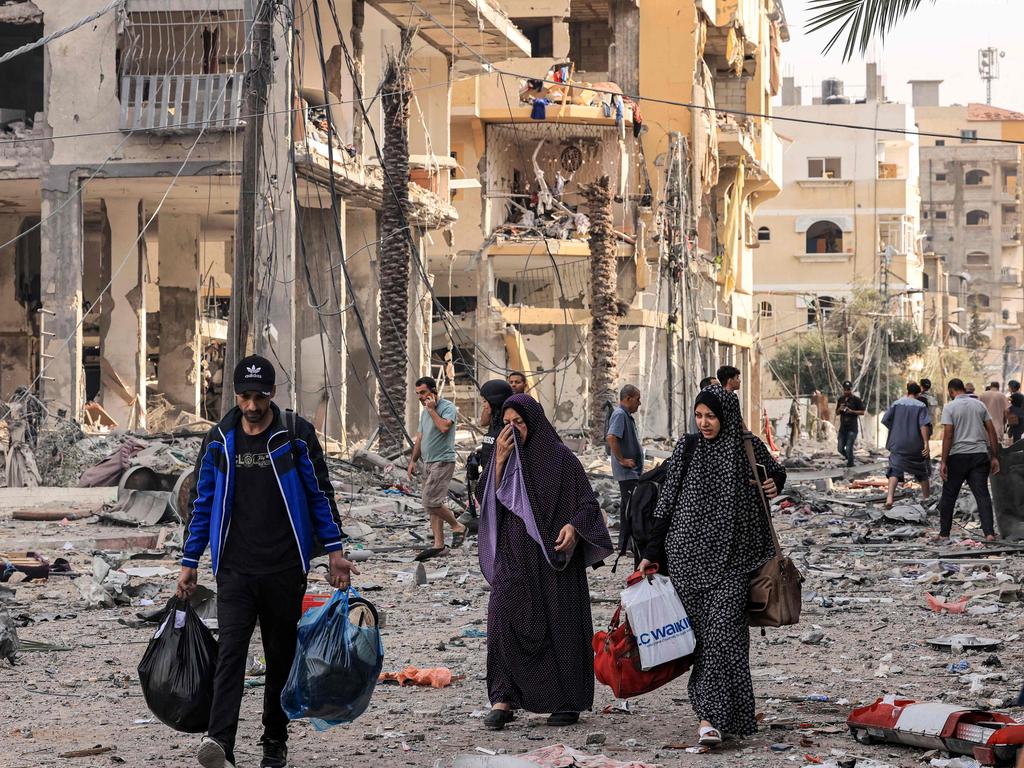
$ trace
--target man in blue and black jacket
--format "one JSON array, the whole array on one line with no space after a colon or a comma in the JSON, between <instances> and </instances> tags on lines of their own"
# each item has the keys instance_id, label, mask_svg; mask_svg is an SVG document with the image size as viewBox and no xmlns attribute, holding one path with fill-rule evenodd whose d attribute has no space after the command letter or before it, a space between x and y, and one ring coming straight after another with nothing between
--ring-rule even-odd
<instances>
[{"instance_id":1,"label":"man in blue and black jacket","mask_svg":"<svg viewBox=\"0 0 1024 768\"><path fill-rule=\"evenodd\" d=\"M196 484L190 500L191 515L184 547L177 595L187 597L196 588L198 564L208 544L218 589L219 654L208 733L199 745L198 762L205 768L233 768L235 742L249 646L255 625L259 620L267 667L263 717L262 768L287 767L287 719L279 700L294 657L306 579L315 541L329 554L331 585L345 589L358 571L344 556L339 518L323 452L312 425L290 413L283 414L272 401L276 391L274 366L260 355L243 358L233 373L237 404L205 438L195 467Z\"/></svg>"}]
</instances>

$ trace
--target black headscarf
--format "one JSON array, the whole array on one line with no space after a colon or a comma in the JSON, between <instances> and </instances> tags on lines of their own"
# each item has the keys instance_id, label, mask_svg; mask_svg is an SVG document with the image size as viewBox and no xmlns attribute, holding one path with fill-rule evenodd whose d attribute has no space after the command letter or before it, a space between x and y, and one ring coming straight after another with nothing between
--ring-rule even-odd
<instances>
[{"instance_id":1,"label":"black headscarf","mask_svg":"<svg viewBox=\"0 0 1024 768\"><path fill-rule=\"evenodd\" d=\"M503 418L503 407L506 400L514 394L510 385L504 380L489 380L480 386L480 395L489 403L491 410L491 417L487 434L482 438L479 459L479 464L482 471L486 472L494 447L495 440L504 427Z\"/></svg>"},{"instance_id":2,"label":"black headscarf","mask_svg":"<svg viewBox=\"0 0 1024 768\"><path fill-rule=\"evenodd\" d=\"M696 411L696 406L702 404L710 408L720 422L725 423L725 412L721 400L715 393L711 387L701 391L695 400L694 407Z\"/></svg>"}]
</instances>

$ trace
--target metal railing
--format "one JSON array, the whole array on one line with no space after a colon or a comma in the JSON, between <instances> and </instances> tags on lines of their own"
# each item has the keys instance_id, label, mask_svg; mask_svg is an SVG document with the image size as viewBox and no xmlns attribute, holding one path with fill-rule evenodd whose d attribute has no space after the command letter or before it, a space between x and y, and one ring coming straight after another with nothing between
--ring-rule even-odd
<instances>
[{"instance_id":1,"label":"metal railing","mask_svg":"<svg viewBox=\"0 0 1024 768\"><path fill-rule=\"evenodd\" d=\"M235 130L240 124L240 115L243 98L243 73L176 75L139 75L123 76L121 80L121 130L134 130L180 132L197 132L205 126L207 131Z\"/></svg>"}]
</instances>

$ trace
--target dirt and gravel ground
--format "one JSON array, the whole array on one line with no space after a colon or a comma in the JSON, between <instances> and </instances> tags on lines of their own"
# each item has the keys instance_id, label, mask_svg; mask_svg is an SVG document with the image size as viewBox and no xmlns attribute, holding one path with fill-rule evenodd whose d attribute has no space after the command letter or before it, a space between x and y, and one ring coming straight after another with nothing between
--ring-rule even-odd
<instances>
[{"instance_id":1,"label":"dirt and gravel ground","mask_svg":"<svg viewBox=\"0 0 1024 768\"><path fill-rule=\"evenodd\" d=\"M757 736L709 754L688 754L696 729L683 678L632 703L631 713L617 709L609 691L598 685L594 709L572 728L549 729L541 716L522 716L501 733L485 731L480 720L486 709L484 640L487 592L476 564L474 541L454 555L428 563L428 585L414 584L411 548L377 555L365 563L357 583L384 612L385 671L398 671L407 665L448 666L459 679L447 689L378 687L369 711L355 723L319 733L303 722L292 725L291 756L293 766L445 766L461 755L522 752L559 742L618 760L670 766L804 766L834 759L833 750L895 766L928 765L922 750L854 743L844 724L850 709L888 693L990 707L1016 697L1022 679L1024 610L1018 589L1024 577L1024 560L1019 552L992 554L968 546L939 551L926 543L936 518L900 532L907 524L869 521L867 514L878 505L850 495L844 504L826 503L804 486L809 496L776 515L781 535L806 574L804 618L801 627L751 632L752 666L763 728ZM18 666L0 665L0 766L191 766L198 737L174 733L151 718L140 691L136 668L154 627L139 624L137 605L89 609L71 579L55 575L43 583L17 583L5 598L22 640L59 644L67 650L24 652ZM157 532L96 524L93 520L41 523L13 520L0 511L0 553L33 548L51 559L64 555L79 573L92 573L94 539ZM411 512L377 516L363 508L360 519L376 529L366 547L412 546L428 527ZM262 688L256 676L245 690L238 748L239 766L257 766ZM603 567L591 580L595 628L608 623L623 576ZM996 650L952 652L931 648L926 639L960 632L998 640ZM949 600L968 595L967 613L952 615L929 609L927 593ZM174 574L146 579L160 587L152 602L160 606L173 592ZM133 562L129 565L178 567L171 557ZM97 746L110 750L81 758L61 755ZM951 674L947 664L967 660L969 669ZM201 580L213 587L206 569ZM972 681L970 674L994 676Z\"/></svg>"}]
</instances>

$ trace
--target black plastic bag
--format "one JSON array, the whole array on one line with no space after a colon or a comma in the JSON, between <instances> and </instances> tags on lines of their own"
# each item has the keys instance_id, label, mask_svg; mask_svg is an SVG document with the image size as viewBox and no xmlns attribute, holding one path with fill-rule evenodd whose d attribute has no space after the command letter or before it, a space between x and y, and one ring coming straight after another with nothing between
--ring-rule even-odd
<instances>
[{"instance_id":1,"label":"black plastic bag","mask_svg":"<svg viewBox=\"0 0 1024 768\"><path fill-rule=\"evenodd\" d=\"M297 649L289 677L281 696L282 708L290 719L308 718L317 730L324 730L334 725L351 722L367 709L383 666L383 650L376 608L353 589L344 590L338 589L329 602L306 613L299 624Z\"/></svg>"},{"instance_id":2,"label":"black plastic bag","mask_svg":"<svg viewBox=\"0 0 1024 768\"><path fill-rule=\"evenodd\" d=\"M165 615L148 646L138 667L139 678L147 706L160 721L177 731L192 733L201 733L207 730L213 695L213 684L218 652L217 642L210 631L202 622L188 601L174 597L168 603Z\"/></svg>"}]
</instances>

